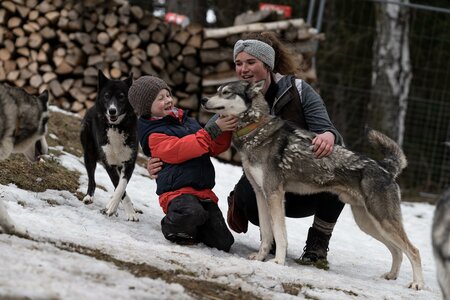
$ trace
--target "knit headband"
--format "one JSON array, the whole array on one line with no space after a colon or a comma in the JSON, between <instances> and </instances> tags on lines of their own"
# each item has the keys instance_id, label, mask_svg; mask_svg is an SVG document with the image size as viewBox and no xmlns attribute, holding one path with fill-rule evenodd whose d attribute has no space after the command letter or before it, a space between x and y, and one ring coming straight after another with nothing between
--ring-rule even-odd
<instances>
[{"instance_id":1,"label":"knit headband","mask_svg":"<svg viewBox=\"0 0 450 300\"><path fill-rule=\"evenodd\" d=\"M234 60L236 60L236 56L241 52L245 52L253 56L269 66L269 68L273 71L275 62L275 50L268 44L258 40L249 39L247 40L239 40L235 43L233 55Z\"/></svg>"}]
</instances>

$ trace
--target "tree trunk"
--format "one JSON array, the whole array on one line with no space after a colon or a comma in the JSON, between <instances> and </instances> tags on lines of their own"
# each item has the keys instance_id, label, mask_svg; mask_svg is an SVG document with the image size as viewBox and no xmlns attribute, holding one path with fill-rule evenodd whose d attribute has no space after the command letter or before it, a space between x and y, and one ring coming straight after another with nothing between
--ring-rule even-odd
<instances>
[{"instance_id":1,"label":"tree trunk","mask_svg":"<svg viewBox=\"0 0 450 300\"><path fill-rule=\"evenodd\" d=\"M368 107L369 115L369 125L374 128L383 131L396 141L402 147L405 128L405 119L407 108L407 98L409 93L412 76L409 47L409 10L399 5L390 3L392 4L379 4L376 9L376 25L377 33L374 44L373 53L374 53L372 67L372 90L370 102ZM396 2L409 3L409 0L396 0Z\"/></svg>"}]
</instances>

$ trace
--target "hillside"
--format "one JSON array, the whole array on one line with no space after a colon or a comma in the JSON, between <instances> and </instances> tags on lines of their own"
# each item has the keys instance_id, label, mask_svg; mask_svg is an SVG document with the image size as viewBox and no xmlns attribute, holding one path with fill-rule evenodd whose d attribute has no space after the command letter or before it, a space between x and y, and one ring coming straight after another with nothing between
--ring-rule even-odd
<instances>
[{"instance_id":1,"label":"hillside","mask_svg":"<svg viewBox=\"0 0 450 300\"><path fill-rule=\"evenodd\" d=\"M246 258L259 247L259 230L251 225L247 234L234 234L235 242L229 254L201 245L179 246L166 241L160 231L160 219L164 216L155 196L155 182L149 179L145 167L145 159L140 159L127 190L135 206L143 211L139 222L127 222L120 206L117 216L107 217L99 212L109 200L113 189L104 169L98 165L96 176L98 187L93 205L84 205L80 200L87 187L87 179L81 157L82 153L78 140L80 118L52 108L48 140L51 147L50 155L42 163L30 164L20 154L0 163L0 196L14 220L29 230L31 239L24 239L0 233L0 257L2 264L0 275L0 298L17 299L295 299L440 299L440 294L435 277L435 269L430 246L430 228L434 206L424 203L403 203L403 211L406 229L412 241L421 251L426 287L420 292L406 288L412 277L410 264L405 256L399 278L395 281L387 281L379 277L390 268L390 254L382 245L359 230L352 219L350 211L346 206L331 240L329 256L330 267L327 271L296 264L294 260L301 254L307 231L313 219L287 219L289 245L286 266L281 266L268 262L251 261ZM241 168L214 160L217 178L215 191L220 199L219 205L225 216L227 211L226 196L241 175Z\"/></svg>"}]
</instances>

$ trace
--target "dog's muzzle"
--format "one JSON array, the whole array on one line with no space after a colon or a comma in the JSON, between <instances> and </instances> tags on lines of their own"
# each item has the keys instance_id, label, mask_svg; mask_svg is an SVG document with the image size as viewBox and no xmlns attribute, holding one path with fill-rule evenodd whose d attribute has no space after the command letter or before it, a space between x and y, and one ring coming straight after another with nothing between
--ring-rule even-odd
<instances>
[{"instance_id":1,"label":"dog's muzzle","mask_svg":"<svg viewBox=\"0 0 450 300\"><path fill-rule=\"evenodd\" d=\"M119 117L118 112L116 108L109 108L106 115L110 123L116 123Z\"/></svg>"},{"instance_id":2,"label":"dog's muzzle","mask_svg":"<svg viewBox=\"0 0 450 300\"><path fill-rule=\"evenodd\" d=\"M209 99L205 97L204 96L201 100L201 105L204 106L205 106Z\"/></svg>"}]
</instances>

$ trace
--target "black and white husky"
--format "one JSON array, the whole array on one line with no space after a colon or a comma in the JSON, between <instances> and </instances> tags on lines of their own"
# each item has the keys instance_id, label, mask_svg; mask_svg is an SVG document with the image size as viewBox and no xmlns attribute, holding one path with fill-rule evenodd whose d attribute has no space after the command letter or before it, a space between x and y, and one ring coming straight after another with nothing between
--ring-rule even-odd
<instances>
[{"instance_id":1,"label":"black and white husky","mask_svg":"<svg viewBox=\"0 0 450 300\"><path fill-rule=\"evenodd\" d=\"M134 170L138 150L137 127L137 118L128 100L128 91L132 83L132 74L126 80L109 80L100 69L98 75L98 91L95 105L88 110L82 122L80 138L84 153L84 161L89 181L87 193L83 200L84 204L92 204L96 185L95 176L96 162L101 162L105 168L115 188L115 191L110 201L102 212L109 216L116 213L119 203L122 202L128 220L133 221L139 220L132 203L126 192L126 188Z\"/></svg>"},{"instance_id":2,"label":"black and white husky","mask_svg":"<svg viewBox=\"0 0 450 300\"><path fill-rule=\"evenodd\" d=\"M331 155L317 160L311 150L311 143L316 134L302 129L277 117L269 115L269 107L261 92L263 81L253 84L243 81L238 81L221 86L216 95L208 99L202 99L202 105L206 110L223 115L234 115L239 117L238 128L233 137L233 144L241 154L243 168L256 194L262 242L258 252L251 255L251 259L264 260L269 253L274 237L276 245L275 263L284 264L287 250L287 236L285 222L284 193L287 191L300 194L330 192L338 195L341 201L350 204L356 222L363 231L385 244L392 255L391 270L382 276L387 279L397 279L404 252L411 262L413 273L413 280L409 287L420 290L424 284L419 250L409 241L402 222L400 190L395 180L407 163L404 153L396 143L384 135L374 130L369 131L369 142L387 156L383 160L377 161L357 154L337 144Z\"/></svg>"},{"instance_id":3,"label":"black and white husky","mask_svg":"<svg viewBox=\"0 0 450 300\"><path fill-rule=\"evenodd\" d=\"M450 187L443 194L437 203L436 206L433 219L432 232L432 240L433 252L436 265L437 277L443 296L443 300L450 300ZM450 143L446 144L450 147Z\"/></svg>"},{"instance_id":4,"label":"black and white husky","mask_svg":"<svg viewBox=\"0 0 450 300\"><path fill-rule=\"evenodd\" d=\"M0 160L6 159L13 153L23 153L28 160L32 162L38 161L41 155L47 154L48 150L48 146L45 137L47 130L47 125L49 116L48 109L48 92L45 91L37 97L29 94L22 89L4 84L0 84ZM28 235L26 229L14 223L8 214L2 200L0 200L0 229L7 233L22 236Z\"/></svg>"}]
</instances>

